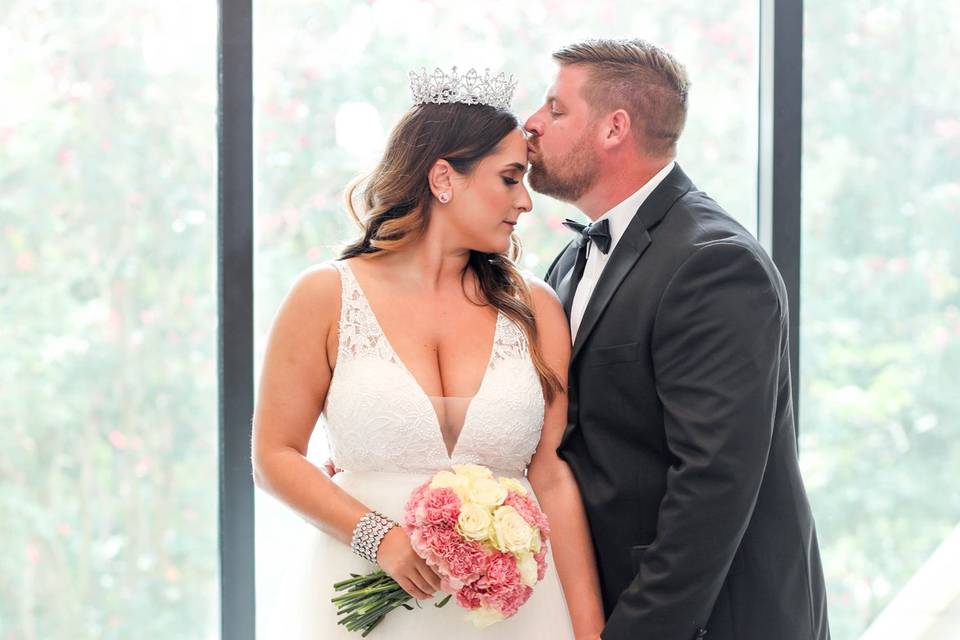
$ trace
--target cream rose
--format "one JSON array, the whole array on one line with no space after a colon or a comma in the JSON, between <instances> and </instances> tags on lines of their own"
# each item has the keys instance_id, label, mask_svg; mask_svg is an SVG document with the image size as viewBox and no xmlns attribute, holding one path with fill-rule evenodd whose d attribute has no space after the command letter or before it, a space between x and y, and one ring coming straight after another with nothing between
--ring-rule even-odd
<instances>
[{"instance_id":1,"label":"cream rose","mask_svg":"<svg viewBox=\"0 0 960 640\"><path fill-rule=\"evenodd\" d=\"M456 527L457 532L467 540L482 541L488 539L491 532L492 517L487 509L481 506L469 503L465 503L461 508Z\"/></svg>"},{"instance_id":2,"label":"cream rose","mask_svg":"<svg viewBox=\"0 0 960 640\"><path fill-rule=\"evenodd\" d=\"M449 471L444 470L438 472L434 477L429 485L430 489L447 488L451 488L462 501L468 498L471 484L469 479Z\"/></svg>"},{"instance_id":3,"label":"cream rose","mask_svg":"<svg viewBox=\"0 0 960 640\"><path fill-rule=\"evenodd\" d=\"M456 474L472 481L482 478L489 479L493 477L492 472L487 468L480 465L472 464L458 464L451 467Z\"/></svg>"},{"instance_id":4,"label":"cream rose","mask_svg":"<svg viewBox=\"0 0 960 640\"><path fill-rule=\"evenodd\" d=\"M464 617L469 621L477 628L481 629L492 625L503 620L504 616L496 610L483 607L469 611Z\"/></svg>"},{"instance_id":5,"label":"cream rose","mask_svg":"<svg viewBox=\"0 0 960 640\"><path fill-rule=\"evenodd\" d=\"M513 507L501 506L494 513L493 518L494 544L499 550L514 553L523 553L530 552L533 530Z\"/></svg>"},{"instance_id":6,"label":"cream rose","mask_svg":"<svg viewBox=\"0 0 960 640\"><path fill-rule=\"evenodd\" d=\"M503 477L499 477L498 482L508 490L516 493L521 496L526 496L529 494L521 482L513 478Z\"/></svg>"},{"instance_id":7,"label":"cream rose","mask_svg":"<svg viewBox=\"0 0 960 640\"><path fill-rule=\"evenodd\" d=\"M483 478L473 480L469 495L469 500L476 504L492 509L502 504L507 497L508 493L507 489L495 480Z\"/></svg>"},{"instance_id":8,"label":"cream rose","mask_svg":"<svg viewBox=\"0 0 960 640\"><path fill-rule=\"evenodd\" d=\"M517 565L521 576L521 581L527 586L533 587L537 583L538 569L538 565L532 553L524 553L519 556Z\"/></svg>"}]
</instances>

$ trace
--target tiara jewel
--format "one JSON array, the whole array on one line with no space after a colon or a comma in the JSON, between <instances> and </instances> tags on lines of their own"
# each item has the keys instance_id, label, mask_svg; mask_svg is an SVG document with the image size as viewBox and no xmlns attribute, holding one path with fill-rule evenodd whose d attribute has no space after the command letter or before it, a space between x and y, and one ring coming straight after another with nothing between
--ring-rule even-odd
<instances>
[{"instance_id":1,"label":"tiara jewel","mask_svg":"<svg viewBox=\"0 0 960 640\"><path fill-rule=\"evenodd\" d=\"M475 69L471 69L464 75L459 75L454 65L449 75L437 68L429 75L424 68L420 74L410 71L411 89L414 104L433 103L439 104L446 103L482 104L508 110L517 81L511 76L507 77L502 72L492 77L488 68L481 77Z\"/></svg>"}]
</instances>

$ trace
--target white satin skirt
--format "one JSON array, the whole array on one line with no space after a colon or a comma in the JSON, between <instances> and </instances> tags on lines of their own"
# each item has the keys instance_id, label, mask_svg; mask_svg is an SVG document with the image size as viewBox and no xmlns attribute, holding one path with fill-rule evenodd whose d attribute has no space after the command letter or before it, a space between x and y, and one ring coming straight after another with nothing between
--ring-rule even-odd
<instances>
[{"instance_id":1,"label":"white satin skirt","mask_svg":"<svg viewBox=\"0 0 960 640\"><path fill-rule=\"evenodd\" d=\"M271 600L276 603L263 627L266 640L359 640L360 632L349 632L337 622L336 608L330 599L336 595L332 585L355 574L366 574L376 570L376 566L354 555L348 546L303 522L308 530L302 559L287 574L288 578ZM537 584L531 597L513 617L479 630L464 618L466 612L452 599L441 609L433 605L445 596L439 592L410 611L400 608L393 611L367 636L367 640L565 640L573 638L571 621L551 553L547 556L548 567L544 579ZM335 483L368 507L400 522L405 504L414 489L430 478L432 474L422 474L346 471L333 476ZM518 478L532 493L526 478Z\"/></svg>"}]
</instances>

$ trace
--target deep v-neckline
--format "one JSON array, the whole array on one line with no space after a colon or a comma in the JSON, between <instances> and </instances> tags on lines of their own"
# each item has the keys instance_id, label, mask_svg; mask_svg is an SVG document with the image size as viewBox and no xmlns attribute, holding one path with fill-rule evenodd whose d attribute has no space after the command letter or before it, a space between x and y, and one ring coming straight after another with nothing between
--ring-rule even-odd
<instances>
[{"instance_id":1,"label":"deep v-neckline","mask_svg":"<svg viewBox=\"0 0 960 640\"><path fill-rule=\"evenodd\" d=\"M467 398L467 396L431 396L427 393L400 356L387 335L368 298L352 268L346 261L342 261L352 280L364 304L378 331L388 348L392 357L414 386L420 399L428 405L433 420L434 432L439 441L440 450L443 451L448 461L452 461L467 430L476 399L480 396L484 389L493 363L496 346L500 333L502 314L498 309L490 352L478 389L475 394L469 397L469 403L465 413L463 423L451 449L447 449L442 426L433 398L445 399L450 398Z\"/></svg>"}]
</instances>

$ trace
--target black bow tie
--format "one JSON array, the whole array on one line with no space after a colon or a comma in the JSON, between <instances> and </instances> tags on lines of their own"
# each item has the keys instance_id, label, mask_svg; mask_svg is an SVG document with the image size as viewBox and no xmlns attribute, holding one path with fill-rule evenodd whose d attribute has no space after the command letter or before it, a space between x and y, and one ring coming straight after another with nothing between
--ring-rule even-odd
<instances>
[{"instance_id":1,"label":"black bow tie","mask_svg":"<svg viewBox=\"0 0 960 640\"><path fill-rule=\"evenodd\" d=\"M584 225L573 220L566 219L562 224L566 227L581 235L584 242L592 240L599 250L604 254L609 253L611 242L611 237L609 231L609 222L607 218L588 225Z\"/></svg>"}]
</instances>

